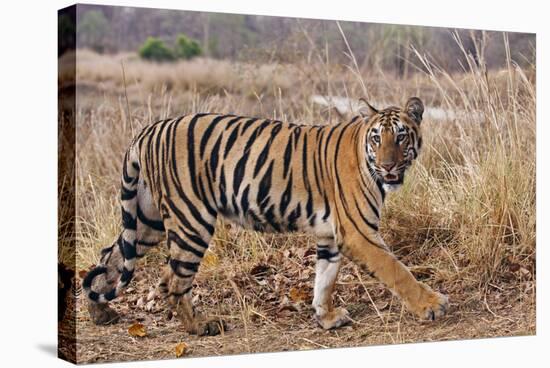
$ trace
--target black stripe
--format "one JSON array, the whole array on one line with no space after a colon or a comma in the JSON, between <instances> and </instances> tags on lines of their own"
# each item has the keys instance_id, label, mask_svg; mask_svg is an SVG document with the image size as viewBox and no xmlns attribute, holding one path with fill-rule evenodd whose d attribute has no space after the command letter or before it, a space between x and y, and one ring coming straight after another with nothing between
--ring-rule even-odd
<instances>
[{"instance_id":1,"label":"black stripe","mask_svg":"<svg viewBox=\"0 0 550 368\"><path fill-rule=\"evenodd\" d=\"M204 254L205 253L201 251L194 248L188 244L176 233L171 230L168 230L168 241L172 241L176 243L176 244L181 250L193 253L196 256L202 258ZM204 242L201 238L201 241L204 245ZM192 237L196 238L198 237L194 236Z\"/></svg>"},{"instance_id":2,"label":"black stripe","mask_svg":"<svg viewBox=\"0 0 550 368\"><path fill-rule=\"evenodd\" d=\"M159 150L162 146L161 154L156 156L156 161L153 161L152 164L151 172L156 172L156 178L157 184L161 182L161 171L154 168L159 167L166 167L170 159L170 154L174 149L174 144L177 126L183 118L179 119L173 120L168 123L161 126L158 136L157 143L159 146ZM164 137L164 140L161 145L161 137ZM168 188L166 188L168 194L169 193Z\"/></svg>"},{"instance_id":3,"label":"black stripe","mask_svg":"<svg viewBox=\"0 0 550 368\"><path fill-rule=\"evenodd\" d=\"M280 227L277 223L275 219L274 211L275 205L272 204L264 214L265 219L276 232L280 232Z\"/></svg>"},{"instance_id":4,"label":"black stripe","mask_svg":"<svg viewBox=\"0 0 550 368\"><path fill-rule=\"evenodd\" d=\"M359 212L359 214L365 223L371 228L376 231L379 229L377 224L375 223L370 222L362 212L357 202L357 200L354 200L357 212Z\"/></svg>"},{"instance_id":5,"label":"black stripe","mask_svg":"<svg viewBox=\"0 0 550 368\"><path fill-rule=\"evenodd\" d=\"M322 156L323 140L325 132L324 126L323 128L318 139L317 154L317 160L319 161L319 170L321 175L321 179L324 180L324 171L322 165L320 165L320 164L322 161Z\"/></svg>"},{"instance_id":6,"label":"black stripe","mask_svg":"<svg viewBox=\"0 0 550 368\"><path fill-rule=\"evenodd\" d=\"M203 176L199 174L198 181L198 186L200 194L201 199L202 197L202 202L209 214L214 218L217 214L216 210L212 207L206 193L203 181Z\"/></svg>"},{"instance_id":7,"label":"black stripe","mask_svg":"<svg viewBox=\"0 0 550 368\"><path fill-rule=\"evenodd\" d=\"M98 266L100 267L96 267L92 270L87 273L83 281L82 282L82 286L87 289L91 287L92 283L96 276L98 276L107 272L107 268L106 267Z\"/></svg>"},{"instance_id":8,"label":"black stripe","mask_svg":"<svg viewBox=\"0 0 550 368\"><path fill-rule=\"evenodd\" d=\"M175 177L175 182L172 177L172 179L175 184L179 183L179 175L177 170L176 161L176 143L177 129L182 118L180 118L174 121L173 121L169 128L171 129L166 135L166 158L161 162L156 161L158 165L163 168L164 174L163 172L162 180L164 185L164 189L167 197L171 196L169 183L167 181L169 177L168 172L164 169L169 169L172 176ZM164 164L168 160L169 165Z\"/></svg>"},{"instance_id":9,"label":"black stripe","mask_svg":"<svg viewBox=\"0 0 550 368\"><path fill-rule=\"evenodd\" d=\"M271 189L272 177L273 168L274 164L274 160L272 160L266 172L260 181L257 196L257 202L260 207L261 212L269 201L269 193Z\"/></svg>"},{"instance_id":10,"label":"black stripe","mask_svg":"<svg viewBox=\"0 0 550 368\"><path fill-rule=\"evenodd\" d=\"M264 229L264 224L263 222L253 210L249 210L248 214L252 219L254 224L253 229L257 231L263 231Z\"/></svg>"},{"instance_id":11,"label":"black stripe","mask_svg":"<svg viewBox=\"0 0 550 368\"><path fill-rule=\"evenodd\" d=\"M296 231L297 227L295 223L297 219L301 217L301 205L302 204L298 203L296 208L292 211L291 212L287 218L288 228L291 231Z\"/></svg>"},{"instance_id":12,"label":"black stripe","mask_svg":"<svg viewBox=\"0 0 550 368\"><path fill-rule=\"evenodd\" d=\"M324 160L325 166L327 173L331 173L328 166L330 161L328 157L328 149L330 145L330 142L332 138L334 133L337 129L338 126L334 126L329 128L329 133L326 138L324 146Z\"/></svg>"},{"instance_id":13,"label":"black stripe","mask_svg":"<svg viewBox=\"0 0 550 368\"><path fill-rule=\"evenodd\" d=\"M194 228L180 209L170 198L166 197L165 196L165 201L170 209L176 216L179 222L185 227L190 230L196 234L200 233Z\"/></svg>"},{"instance_id":14,"label":"black stripe","mask_svg":"<svg viewBox=\"0 0 550 368\"><path fill-rule=\"evenodd\" d=\"M241 199L241 208L244 216L246 216L249 208L249 200L248 195L249 197L250 184L248 184L245 188L242 194Z\"/></svg>"},{"instance_id":15,"label":"black stripe","mask_svg":"<svg viewBox=\"0 0 550 368\"><path fill-rule=\"evenodd\" d=\"M111 252L114 246L114 244L110 246L102 249L100 252L100 253L103 257L104 255Z\"/></svg>"},{"instance_id":16,"label":"black stripe","mask_svg":"<svg viewBox=\"0 0 550 368\"><path fill-rule=\"evenodd\" d=\"M273 128L271 132L271 135L268 141L258 157L254 170L253 177L254 178L256 177L263 166L267 160L271 145L272 145L273 141L278 134L281 130L281 124L276 124Z\"/></svg>"},{"instance_id":17,"label":"black stripe","mask_svg":"<svg viewBox=\"0 0 550 368\"><path fill-rule=\"evenodd\" d=\"M201 118L210 114L201 113L203 114L197 114L193 117L189 123L187 130L187 137L188 165L189 179L191 182L193 192L196 196L200 198L199 192L198 190L196 176L197 174L195 166L195 142L194 131L197 121ZM174 165L176 160L175 149L171 160ZM179 178L177 178L177 179L179 183Z\"/></svg>"},{"instance_id":18,"label":"black stripe","mask_svg":"<svg viewBox=\"0 0 550 368\"><path fill-rule=\"evenodd\" d=\"M209 246L208 242L203 239L200 235L196 235L188 232L183 227L179 226L179 230L188 238L195 244L205 249L206 250Z\"/></svg>"},{"instance_id":19,"label":"black stripe","mask_svg":"<svg viewBox=\"0 0 550 368\"><path fill-rule=\"evenodd\" d=\"M337 251L333 253L329 250L327 249L319 249L319 247L318 246L317 253L317 258L319 259L323 259L330 260L330 259L338 256L339 254L339 252Z\"/></svg>"},{"instance_id":20,"label":"black stripe","mask_svg":"<svg viewBox=\"0 0 550 368\"><path fill-rule=\"evenodd\" d=\"M312 158L313 164L313 170L315 182L317 190L319 193L323 193L324 192L322 187L319 175L319 168L318 161L318 157L314 157ZM319 142L316 143L319 144Z\"/></svg>"},{"instance_id":21,"label":"black stripe","mask_svg":"<svg viewBox=\"0 0 550 368\"><path fill-rule=\"evenodd\" d=\"M245 146L245 151L250 150L252 146L257 138L262 132L270 123L270 121L269 120L265 120L260 123L260 124L253 132L249 138ZM259 120L257 119L252 119L255 120Z\"/></svg>"},{"instance_id":22,"label":"black stripe","mask_svg":"<svg viewBox=\"0 0 550 368\"><path fill-rule=\"evenodd\" d=\"M317 219L317 215L315 212L309 219L309 225L312 227L316 226L315 225L316 217Z\"/></svg>"},{"instance_id":23,"label":"black stripe","mask_svg":"<svg viewBox=\"0 0 550 368\"><path fill-rule=\"evenodd\" d=\"M126 189L123 184L122 186L121 184L121 200L124 200L122 201L133 199L137 194L137 189L133 190Z\"/></svg>"},{"instance_id":24,"label":"black stripe","mask_svg":"<svg viewBox=\"0 0 550 368\"><path fill-rule=\"evenodd\" d=\"M328 198L325 193L324 197L325 211L324 217L323 215L323 220L325 220L326 221L330 215L331 211L330 205L328 199Z\"/></svg>"},{"instance_id":25,"label":"black stripe","mask_svg":"<svg viewBox=\"0 0 550 368\"><path fill-rule=\"evenodd\" d=\"M110 301L116 298L116 288L113 288L108 292L104 294L104 298L108 301Z\"/></svg>"},{"instance_id":26,"label":"black stripe","mask_svg":"<svg viewBox=\"0 0 550 368\"><path fill-rule=\"evenodd\" d=\"M195 262L190 262L182 261L174 259L170 259L170 263L169 261L170 266L175 274L183 278L187 277L191 277L197 272L199 267L199 263ZM190 275L184 274L179 271L180 268L183 268L188 271L193 272Z\"/></svg>"},{"instance_id":27,"label":"black stripe","mask_svg":"<svg viewBox=\"0 0 550 368\"><path fill-rule=\"evenodd\" d=\"M168 162L169 153L171 149L171 143L174 132L172 130L176 124L173 124L168 130L166 136L164 144L164 148L161 153L161 157L157 157L155 162L158 166L160 168L160 172L157 176L157 181L156 185L159 189L162 187L166 193L162 196L171 197L171 192L170 187L168 183L169 173L171 166L165 162ZM166 163L162 165L161 162ZM153 161L152 159L147 161Z\"/></svg>"},{"instance_id":28,"label":"black stripe","mask_svg":"<svg viewBox=\"0 0 550 368\"><path fill-rule=\"evenodd\" d=\"M159 242L154 242L143 240L139 240L135 243L138 245L149 247L153 247L157 245L158 245Z\"/></svg>"},{"instance_id":29,"label":"black stripe","mask_svg":"<svg viewBox=\"0 0 550 368\"><path fill-rule=\"evenodd\" d=\"M244 135L246 131L252 124L258 120L259 119L250 119L244 123L243 128L241 132L241 135Z\"/></svg>"},{"instance_id":30,"label":"black stripe","mask_svg":"<svg viewBox=\"0 0 550 368\"><path fill-rule=\"evenodd\" d=\"M241 126L237 125L236 126L230 134L227 140L224 151L224 159L226 159L229 153L236 141L238 136L238 132L240 127Z\"/></svg>"},{"instance_id":31,"label":"black stripe","mask_svg":"<svg viewBox=\"0 0 550 368\"><path fill-rule=\"evenodd\" d=\"M293 133L294 135L294 149L297 149L298 144L300 136L301 136L301 132L302 130L300 126L295 126L294 129Z\"/></svg>"},{"instance_id":32,"label":"black stripe","mask_svg":"<svg viewBox=\"0 0 550 368\"><path fill-rule=\"evenodd\" d=\"M199 149L201 159L204 157L205 149L209 139L213 131L219 122L223 119L227 117L234 116L232 115L221 115L213 119L207 128L204 132L201 139L200 146L200 151ZM236 120L240 119L241 118L236 118Z\"/></svg>"},{"instance_id":33,"label":"black stripe","mask_svg":"<svg viewBox=\"0 0 550 368\"><path fill-rule=\"evenodd\" d=\"M242 116L238 116L228 122L225 127L225 129L228 129L236 123L240 121L240 120L244 118ZM235 115L230 115L233 116Z\"/></svg>"},{"instance_id":34,"label":"black stripe","mask_svg":"<svg viewBox=\"0 0 550 368\"><path fill-rule=\"evenodd\" d=\"M210 163L211 171L214 182L216 181L217 165L218 165L219 153L220 148L223 135L220 134L220 135L215 143L211 153Z\"/></svg>"},{"instance_id":35,"label":"black stripe","mask_svg":"<svg viewBox=\"0 0 550 368\"><path fill-rule=\"evenodd\" d=\"M385 199L385 195L386 195L384 188L383 189L383 184L379 178L376 178L374 179L378 188L380 192L382 197L382 201L386 200Z\"/></svg>"},{"instance_id":36,"label":"black stripe","mask_svg":"<svg viewBox=\"0 0 550 368\"><path fill-rule=\"evenodd\" d=\"M215 206L217 207L218 205L216 195L214 190L213 181L210 170L208 169L209 163L207 159L205 162L204 170L206 175L206 179L208 187L209 192L211 197L214 201Z\"/></svg>"},{"instance_id":37,"label":"black stripe","mask_svg":"<svg viewBox=\"0 0 550 368\"><path fill-rule=\"evenodd\" d=\"M237 216L239 215L239 207L237 203L237 197L233 194L231 198L232 203L233 207L233 214Z\"/></svg>"},{"instance_id":38,"label":"black stripe","mask_svg":"<svg viewBox=\"0 0 550 368\"><path fill-rule=\"evenodd\" d=\"M179 197L183 200L191 215L196 221L204 227L209 234L213 234L214 230L214 226L203 218L200 212L190 199L188 197L182 187L178 177L176 164L175 159L175 152L173 152L172 163L172 171L175 176L173 183ZM192 179L196 191L196 183L194 179ZM199 233L195 231L195 233Z\"/></svg>"},{"instance_id":39,"label":"black stripe","mask_svg":"<svg viewBox=\"0 0 550 368\"><path fill-rule=\"evenodd\" d=\"M286 178L288 172L290 167L292 151L292 144L293 136L289 133L287 145L285 149L283 160L284 167L283 168L283 178Z\"/></svg>"},{"instance_id":40,"label":"black stripe","mask_svg":"<svg viewBox=\"0 0 550 368\"><path fill-rule=\"evenodd\" d=\"M129 283L131 280L133 276L133 270L129 270L125 267L123 267L123 269L122 274L120 278L120 282L125 285Z\"/></svg>"},{"instance_id":41,"label":"black stripe","mask_svg":"<svg viewBox=\"0 0 550 368\"><path fill-rule=\"evenodd\" d=\"M245 150L245 152L243 156L238 161L234 171L233 178L233 193L237 195L239 193L239 189L242 182L243 181L247 162L250 155L250 150Z\"/></svg>"},{"instance_id":42,"label":"black stripe","mask_svg":"<svg viewBox=\"0 0 550 368\"><path fill-rule=\"evenodd\" d=\"M181 297L185 295L191 291L192 287L193 286L191 286L187 288L182 292L180 293L172 292L168 295L176 297Z\"/></svg>"},{"instance_id":43,"label":"black stripe","mask_svg":"<svg viewBox=\"0 0 550 368\"><path fill-rule=\"evenodd\" d=\"M120 249L122 254L126 260L130 260L136 257L136 250L134 246L134 245L122 238L121 241L120 245Z\"/></svg>"},{"instance_id":44,"label":"black stripe","mask_svg":"<svg viewBox=\"0 0 550 368\"><path fill-rule=\"evenodd\" d=\"M375 215L379 220L380 217L379 210L372 202L370 198L367 193L366 193L362 191L364 196L366 199L371 209Z\"/></svg>"},{"instance_id":45,"label":"black stripe","mask_svg":"<svg viewBox=\"0 0 550 368\"><path fill-rule=\"evenodd\" d=\"M128 152L130 151L126 151L123 162L123 179L125 183L130 184L134 184L136 178L132 177L129 176L127 168L128 156Z\"/></svg>"},{"instance_id":46,"label":"black stripe","mask_svg":"<svg viewBox=\"0 0 550 368\"><path fill-rule=\"evenodd\" d=\"M140 206L138 204L137 209L137 218L138 218L140 222L153 229L162 233L165 229L162 221L158 221L149 219L145 216L141 210Z\"/></svg>"},{"instance_id":47,"label":"black stripe","mask_svg":"<svg viewBox=\"0 0 550 368\"><path fill-rule=\"evenodd\" d=\"M137 228L137 223L135 218L133 218L131 214L125 210L123 206L121 206L122 218L122 223L124 228L130 230L136 230Z\"/></svg>"},{"instance_id":48,"label":"black stripe","mask_svg":"<svg viewBox=\"0 0 550 368\"><path fill-rule=\"evenodd\" d=\"M375 208L377 210L373 210L379 219L380 217L378 206L378 202L376 199L376 194L370 189L373 189L371 184L372 182L367 183L364 176L360 174L361 186L361 190L364 196L367 200L368 201L371 208ZM376 180L374 177L372 172L370 168L370 165L367 163L369 166L369 171L372 181ZM375 203L371 203L371 199L374 199ZM365 191L365 187L368 192L367 194ZM370 193L370 198L369 196Z\"/></svg>"},{"instance_id":49,"label":"black stripe","mask_svg":"<svg viewBox=\"0 0 550 368\"><path fill-rule=\"evenodd\" d=\"M310 218L313 213L313 201L311 187L309 180L308 170L307 151L307 136L308 135L304 134L304 141L302 151L303 149L302 156L302 164L303 178L305 189L307 193L308 197L306 205L306 218Z\"/></svg>"},{"instance_id":50,"label":"black stripe","mask_svg":"<svg viewBox=\"0 0 550 368\"><path fill-rule=\"evenodd\" d=\"M221 209L224 211L228 210L227 209L227 198L226 189L227 191L225 176L224 167L222 164L221 172L219 189L220 191L220 197Z\"/></svg>"},{"instance_id":51,"label":"black stripe","mask_svg":"<svg viewBox=\"0 0 550 368\"><path fill-rule=\"evenodd\" d=\"M279 208L279 210L281 217L284 217L287 208L292 198L292 173L291 173L288 180L287 181L287 185L281 197Z\"/></svg>"},{"instance_id":52,"label":"black stripe","mask_svg":"<svg viewBox=\"0 0 550 368\"><path fill-rule=\"evenodd\" d=\"M155 164L158 166L160 158L160 153L162 146L161 142L163 135L162 133L168 124L162 124L158 126L161 128L155 128L148 140L147 145L147 158L146 165L148 173L154 173L157 171L155 177L156 183L160 183L160 174L160 170L154 170Z\"/></svg>"}]
</instances>

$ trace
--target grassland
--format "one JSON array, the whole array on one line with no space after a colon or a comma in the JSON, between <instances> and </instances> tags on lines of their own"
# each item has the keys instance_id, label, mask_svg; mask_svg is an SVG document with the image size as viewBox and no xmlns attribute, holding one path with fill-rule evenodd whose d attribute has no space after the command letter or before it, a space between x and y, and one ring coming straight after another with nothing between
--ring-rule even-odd
<instances>
[{"instance_id":1,"label":"grassland","mask_svg":"<svg viewBox=\"0 0 550 368\"><path fill-rule=\"evenodd\" d=\"M81 49L77 56L76 180L77 271L86 270L97 262L100 249L112 243L121 229L118 196L122 156L131 138L140 128L160 118L207 111L266 117L302 123L334 124L350 117L310 102L312 95L344 96L354 100L364 96L382 105L403 103L409 96L420 96L426 105L450 113L436 119L426 118L422 125L425 140L423 153L409 172L404 187L387 199L381 230L387 244L418 278L451 296L450 315L433 323L418 322L384 287L345 261L336 288L336 303L347 307L355 324L338 330L324 331L316 327L310 307L314 274L314 239L301 234L272 236L246 231L220 221L212 244L196 280L195 303L203 313L224 318L231 328L219 337L201 338L186 335L160 299L153 305L142 301L156 281L167 251L162 245L140 261L135 281L114 305L124 316L116 326L98 327L92 324L79 298L78 302L78 361L85 362L174 357L175 345L182 341L189 345L187 356L273 351L535 334L535 100L534 66L522 69L509 60L503 70L489 71L469 57L463 73L449 74L418 52L425 69L405 80L392 77L386 70L361 70L350 57L349 66L329 63L321 52L314 53L311 60L290 64L239 62L202 59L166 64L152 64L139 60L134 54L100 55ZM137 320L147 327L147 337L131 338L126 329Z\"/></svg>"}]
</instances>

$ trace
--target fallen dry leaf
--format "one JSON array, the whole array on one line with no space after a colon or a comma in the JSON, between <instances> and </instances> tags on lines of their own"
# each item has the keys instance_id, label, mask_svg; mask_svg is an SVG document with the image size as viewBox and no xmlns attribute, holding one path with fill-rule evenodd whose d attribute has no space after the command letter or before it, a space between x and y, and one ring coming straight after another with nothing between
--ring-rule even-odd
<instances>
[{"instance_id":1,"label":"fallen dry leaf","mask_svg":"<svg viewBox=\"0 0 550 368\"><path fill-rule=\"evenodd\" d=\"M212 252L213 251L208 250L204 256L203 258L202 265L208 267L208 268L217 266L219 263L219 259L217 255Z\"/></svg>"},{"instance_id":2,"label":"fallen dry leaf","mask_svg":"<svg viewBox=\"0 0 550 368\"><path fill-rule=\"evenodd\" d=\"M175 354L178 358L182 356L186 353L188 349L188 345L185 342L181 342L177 344L175 348Z\"/></svg>"},{"instance_id":3,"label":"fallen dry leaf","mask_svg":"<svg viewBox=\"0 0 550 368\"><path fill-rule=\"evenodd\" d=\"M290 298L292 302L297 303L302 302L307 300L309 295L308 291L304 288L296 288L294 287L290 289L289 294L289 298Z\"/></svg>"},{"instance_id":4,"label":"fallen dry leaf","mask_svg":"<svg viewBox=\"0 0 550 368\"><path fill-rule=\"evenodd\" d=\"M138 337L143 337L147 335L146 329L144 325L140 323L136 323L129 327L128 332L131 336Z\"/></svg>"}]
</instances>

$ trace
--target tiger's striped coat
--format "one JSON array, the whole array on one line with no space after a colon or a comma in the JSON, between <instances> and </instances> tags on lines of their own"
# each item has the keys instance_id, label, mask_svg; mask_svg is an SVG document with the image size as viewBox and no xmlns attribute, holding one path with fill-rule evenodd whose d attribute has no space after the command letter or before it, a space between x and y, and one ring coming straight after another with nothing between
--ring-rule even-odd
<instances>
[{"instance_id":1,"label":"tiger's striped coat","mask_svg":"<svg viewBox=\"0 0 550 368\"><path fill-rule=\"evenodd\" d=\"M198 114L160 121L145 128L135 137L124 159L121 191L123 230L115 244L103 250L100 265L89 273L82 284L89 298L89 311L95 323L109 323L118 317L106 303L116 297L132 279L136 260L163 239L167 239L170 259L158 287L176 309L189 333L216 334L224 326L197 316L191 303L192 282L213 234L217 217L222 216L245 227L260 231L277 232L305 231L317 236L317 261L313 304L319 324L326 329L338 327L349 322L347 310L332 306L332 292L343 255L351 259L398 294L410 310L422 318L434 319L444 314L448 303L447 298L417 281L404 265L390 252L379 235L378 230L385 194L403 182L405 171L417 156L422 144L420 128L424 106L418 98L410 98L404 108L389 107L380 111L367 104L362 114L345 123L334 125L299 125L278 121L221 114Z\"/></svg>"}]
</instances>

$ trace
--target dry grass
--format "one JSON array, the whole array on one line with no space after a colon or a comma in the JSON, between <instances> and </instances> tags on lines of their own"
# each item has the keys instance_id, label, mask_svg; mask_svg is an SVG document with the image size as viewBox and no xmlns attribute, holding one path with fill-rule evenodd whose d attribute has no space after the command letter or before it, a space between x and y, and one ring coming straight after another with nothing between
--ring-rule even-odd
<instances>
[{"instance_id":1,"label":"dry grass","mask_svg":"<svg viewBox=\"0 0 550 368\"><path fill-rule=\"evenodd\" d=\"M266 117L310 123L336 123L340 116L310 103L313 93L358 98L366 94L378 101L401 104L411 95L418 95L429 105L467 113L444 121L423 121L425 148L400 191L388 197L381 230L387 243L419 279L449 294L453 305L449 316L433 324L421 323L402 309L400 302L374 280L360 274L354 265L346 261L338 282L335 303L347 306L355 322L351 327L327 332L316 327L309 309L314 275L314 240L304 235L262 235L220 223L213 244L196 280L196 303L206 314L224 317L232 328L222 336L213 338L188 337L173 319L168 320L161 301L149 313L141 302L158 275L166 251L160 246L139 263L136 280L115 306L126 315L118 325L106 327L93 326L79 299L77 353L80 362L174 357L174 345L183 340L191 345L190 356L301 349L531 334L535 333L535 100L534 70L520 70L509 60L508 68L494 73L471 61L462 75L449 75L418 53L429 72L399 81L379 71L366 71L329 64L320 52L317 62L288 65L256 65L201 59L173 64L149 64L132 55L102 56L83 50L78 52L77 79L77 150L76 154L77 270L87 269L98 261L99 250L114 241L120 229L118 189L123 152L135 131L159 118L201 111L211 111ZM129 336L126 330L134 320L140 320L149 328L145 342ZM126 87L122 75L122 61L124 66Z\"/></svg>"}]
</instances>

